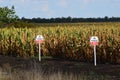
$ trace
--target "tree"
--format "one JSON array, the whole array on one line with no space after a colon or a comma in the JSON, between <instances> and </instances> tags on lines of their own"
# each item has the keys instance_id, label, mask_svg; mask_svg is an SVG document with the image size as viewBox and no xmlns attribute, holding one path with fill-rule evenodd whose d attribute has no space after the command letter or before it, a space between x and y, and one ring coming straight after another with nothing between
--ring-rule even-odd
<instances>
[{"instance_id":1,"label":"tree","mask_svg":"<svg viewBox=\"0 0 120 80\"><path fill-rule=\"evenodd\" d=\"M19 18L17 17L19 16L15 15L15 10L13 5L11 8L5 7L0 7L0 27L3 26L5 26L7 23L7 25L14 22Z\"/></svg>"},{"instance_id":2,"label":"tree","mask_svg":"<svg viewBox=\"0 0 120 80\"><path fill-rule=\"evenodd\" d=\"M104 18L105 21L108 21L109 19L106 15Z\"/></svg>"}]
</instances>

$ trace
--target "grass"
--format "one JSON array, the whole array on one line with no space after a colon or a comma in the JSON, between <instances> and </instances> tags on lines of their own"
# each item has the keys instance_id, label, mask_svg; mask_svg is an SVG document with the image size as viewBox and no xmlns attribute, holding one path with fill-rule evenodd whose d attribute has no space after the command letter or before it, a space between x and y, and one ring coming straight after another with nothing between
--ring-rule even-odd
<instances>
[{"instance_id":1,"label":"grass","mask_svg":"<svg viewBox=\"0 0 120 80\"><path fill-rule=\"evenodd\" d=\"M65 72L65 73L60 71L56 72L52 72L44 73L44 71L39 71L39 72L36 70L33 70L29 71L21 71L7 74L6 76L5 73L3 77L3 75L1 75L1 79L6 80L110 80L112 79L108 76L100 75L96 75L95 73L91 73L93 72L87 74L83 73L76 74L74 73Z\"/></svg>"},{"instance_id":2,"label":"grass","mask_svg":"<svg viewBox=\"0 0 120 80\"><path fill-rule=\"evenodd\" d=\"M4 71L2 68L0 71L0 80L112 80L112 77L108 76L109 75L104 75L98 74L92 71L93 70L89 71L82 71L72 70L73 68L68 67L67 69L66 66L61 68L61 65L50 65L46 63L46 65L44 61L43 62L31 61L31 62L27 64L29 65L28 68L21 68L21 67L25 67L23 66L20 67L20 65L19 66L15 66L13 67L8 64L4 65ZM71 69L68 69L69 68Z\"/></svg>"},{"instance_id":3,"label":"grass","mask_svg":"<svg viewBox=\"0 0 120 80\"><path fill-rule=\"evenodd\" d=\"M102 76L91 73L86 75L84 73L78 74L68 73L64 73L60 71L50 74L52 73L50 71L48 74L44 74L43 72L29 71L27 72L23 72L18 74L12 75L11 80L110 80L110 77L108 76L103 76L102 74Z\"/></svg>"}]
</instances>

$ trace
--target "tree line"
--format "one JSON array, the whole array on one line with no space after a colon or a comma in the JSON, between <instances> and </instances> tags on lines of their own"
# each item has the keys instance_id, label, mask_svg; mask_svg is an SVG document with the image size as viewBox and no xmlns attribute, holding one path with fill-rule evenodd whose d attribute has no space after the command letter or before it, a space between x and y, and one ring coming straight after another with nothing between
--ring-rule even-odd
<instances>
[{"instance_id":1,"label":"tree line","mask_svg":"<svg viewBox=\"0 0 120 80\"><path fill-rule=\"evenodd\" d=\"M37 23L72 23L85 22L120 22L120 17L110 17L110 18L106 16L103 18L97 17L99 18L73 18L69 16L70 17L65 17L51 18L33 18L31 19L22 17L20 20L25 21Z\"/></svg>"},{"instance_id":2,"label":"tree line","mask_svg":"<svg viewBox=\"0 0 120 80\"><path fill-rule=\"evenodd\" d=\"M14 25L19 24L16 26L20 25L18 26L23 25L25 25L26 22L37 23L72 23L87 22L120 22L120 17L110 17L110 18L107 16L106 16L103 18L97 17L99 18L74 18L73 16L73 18L69 16L70 17L64 17L50 18L38 18L40 17L36 18L30 18L32 19L28 18L23 18L25 17L19 18L16 14L14 6L10 7L12 8L4 7L0 7L0 27L4 27L10 25Z\"/></svg>"}]
</instances>

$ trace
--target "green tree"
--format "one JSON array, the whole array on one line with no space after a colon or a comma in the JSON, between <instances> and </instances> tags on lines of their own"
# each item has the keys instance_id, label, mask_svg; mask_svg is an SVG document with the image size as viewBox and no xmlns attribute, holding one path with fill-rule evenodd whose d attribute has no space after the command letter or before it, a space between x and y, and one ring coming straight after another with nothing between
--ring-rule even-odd
<instances>
[{"instance_id":1,"label":"green tree","mask_svg":"<svg viewBox=\"0 0 120 80\"><path fill-rule=\"evenodd\" d=\"M11 8L5 7L0 7L0 27L2 27L11 23L15 22L18 18L17 14L16 16L15 14L15 10L13 5Z\"/></svg>"}]
</instances>

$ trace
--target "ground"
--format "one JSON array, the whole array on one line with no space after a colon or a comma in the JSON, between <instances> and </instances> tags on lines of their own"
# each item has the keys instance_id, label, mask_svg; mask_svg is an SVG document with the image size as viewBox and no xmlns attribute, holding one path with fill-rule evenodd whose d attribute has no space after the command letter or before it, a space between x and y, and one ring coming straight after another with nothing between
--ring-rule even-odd
<instances>
[{"instance_id":1,"label":"ground","mask_svg":"<svg viewBox=\"0 0 120 80\"><path fill-rule=\"evenodd\" d=\"M37 66L34 65L40 66L41 64L44 68L44 69L46 68L47 69L49 68L50 70L53 66L55 68L54 71L58 70L58 69L63 71L65 72L67 71L76 73L83 72L95 72L93 73L100 75L98 74L103 75L107 75L112 77L112 80L120 80L120 65L118 64L115 65L111 64L97 64L97 66L93 66L95 65L93 63L89 63L79 62L74 61L58 60L49 58L47 59L42 59L41 63L40 61L39 63L38 59L28 58L24 59L19 57L15 58L17 57L0 56L0 65L1 69L7 70L7 71L11 70L14 71L16 69L24 70L28 70Z\"/></svg>"}]
</instances>

